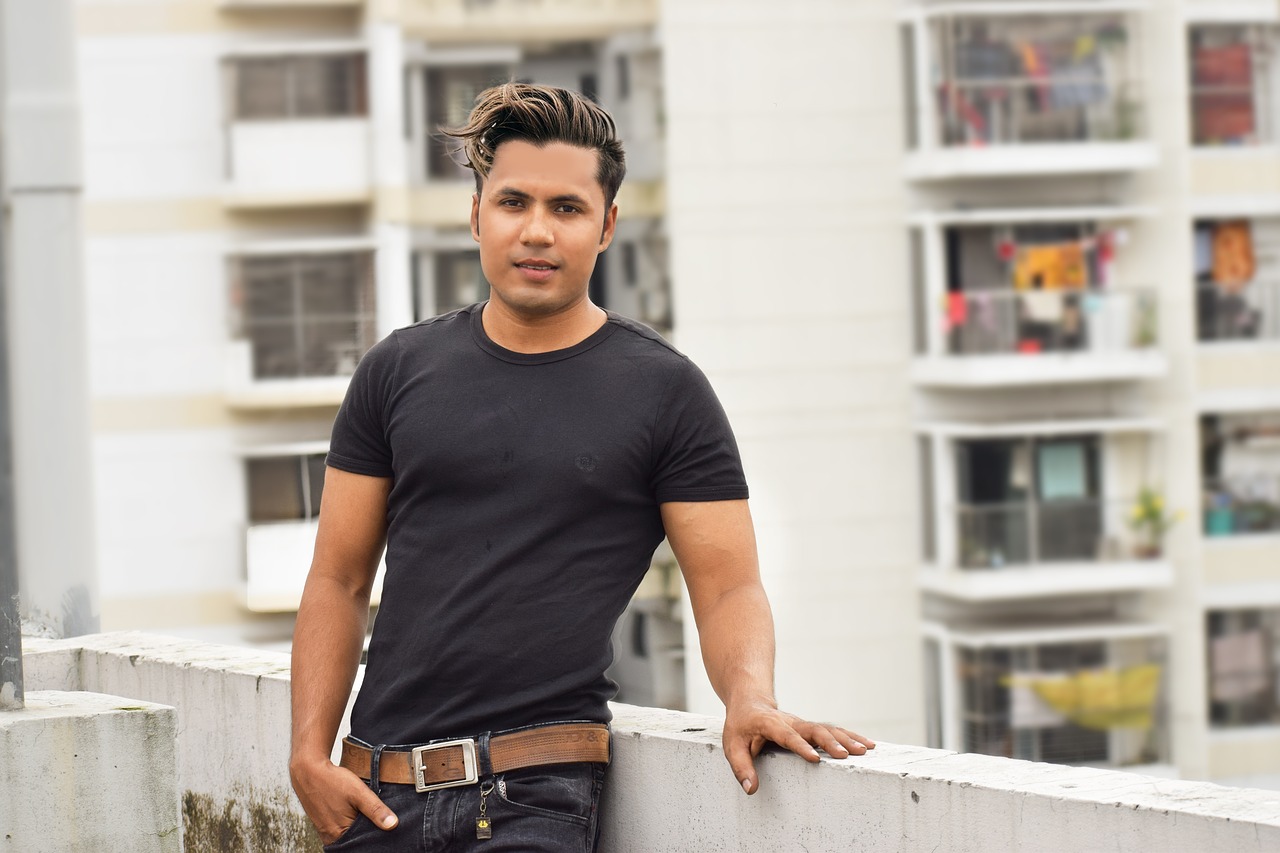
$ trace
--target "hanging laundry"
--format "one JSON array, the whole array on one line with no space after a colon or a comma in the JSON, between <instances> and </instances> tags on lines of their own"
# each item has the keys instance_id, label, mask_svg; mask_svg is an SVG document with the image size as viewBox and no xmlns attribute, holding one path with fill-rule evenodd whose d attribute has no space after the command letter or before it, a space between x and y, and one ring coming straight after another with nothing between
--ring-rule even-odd
<instances>
[{"instance_id":1,"label":"hanging laundry","mask_svg":"<svg viewBox=\"0 0 1280 853\"><path fill-rule=\"evenodd\" d=\"M1213 280L1224 293L1233 294L1241 292L1252 279L1256 271L1256 264L1250 223L1244 220L1220 223L1214 231L1213 242Z\"/></svg>"},{"instance_id":2,"label":"hanging laundry","mask_svg":"<svg viewBox=\"0 0 1280 853\"><path fill-rule=\"evenodd\" d=\"M1014 286L1020 290L1028 290L1038 285L1045 289L1073 288L1078 289L1086 286L1088 277L1083 247L1079 242L1073 243L1022 247L1019 251L1014 270Z\"/></svg>"},{"instance_id":3,"label":"hanging laundry","mask_svg":"<svg viewBox=\"0 0 1280 853\"><path fill-rule=\"evenodd\" d=\"M1064 307L1063 298L1060 293L1048 292L1041 290L1031 290L1019 295L1024 316L1029 322L1056 325L1062 321ZM1037 347L1034 351L1039 352L1041 348Z\"/></svg>"},{"instance_id":4,"label":"hanging laundry","mask_svg":"<svg viewBox=\"0 0 1280 853\"><path fill-rule=\"evenodd\" d=\"M1083 670L1055 677L1014 678L1030 684L1041 699L1076 725L1089 729L1102 731L1120 728L1148 729L1152 727L1162 668L1157 664L1146 664L1118 669Z\"/></svg>"},{"instance_id":5,"label":"hanging laundry","mask_svg":"<svg viewBox=\"0 0 1280 853\"><path fill-rule=\"evenodd\" d=\"M1018 45L1018 52L1022 60L1024 74L1033 82L1041 109L1047 109L1050 97L1049 90L1049 68L1039 47L1029 41Z\"/></svg>"},{"instance_id":6,"label":"hanging laundry","mask_svg":"<svg viewBox=\"0 0 1280 853\"><path fill-rule=\"evenodd\" d=\"M1192 60L1194 137L1198 144L1213 144L1246 140L1256 133L1253 85L1253 64L1249 44L1240 43L1218 47L1197 49Z\"/></svg>"},{"instance_id":7,"label":"hanging laundry","mask_svg":"<svg viewBox=\"0 0 1280 853\"><path fill-rule=\"evenodd\" d=\"M968 320L968 300L965 294L961 292L949 292L947 296L947 318L951 328L966 326Z\"/></svg>"},{"instance_id":8,"label":"hanging laundry","mask_svg":"<svg viewBox=\"0 0 1280 853\"><path fill-rule=\"evenodd\" d=\"M1100 57L1095 53L1079 59L1057 64L1052 67L1050 93L1050 106L1056 110L1063 110L1094 105L1106 101L1109 93L1104 78Z\"/></svg>"}]
</instances>

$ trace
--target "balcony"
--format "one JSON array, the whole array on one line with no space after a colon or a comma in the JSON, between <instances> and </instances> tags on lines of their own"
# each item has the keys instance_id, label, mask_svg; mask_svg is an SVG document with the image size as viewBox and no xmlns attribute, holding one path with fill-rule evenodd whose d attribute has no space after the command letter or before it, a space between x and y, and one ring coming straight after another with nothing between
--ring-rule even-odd
<instances>
[{"instance_id":1,"label":"balcony","mask_svg":"<svg viewBox=\"0 0 1280 853\"><path fill-rule=\"evenodd\" d=\"M659 0L403 0L401 19L409 35L432 43L501 41L514 42L554 41L563 42L603 38L625 30L655 25L659 18Z\"/></svg>"},{"instance_id":2,"label":"balcony","mask_svg":"<svg viewBox=\"0 0 1280 853\"><path fill-rule=\"evenodd\" d=\"M228 98L226 206L237 209L249 209L360 205L372 200L371 129L367 107L365 56L362 44L319 44L302 51L295 46L258 48L229 58L223 64Z\"/></svg>"},{"instance_id":3,"label":"balcony","mask_svg":"<svg viewBox=\"0 0 1280 853\"><path fill-rule=\"evenodd\" d=\"M1136 288L1121 290L952 291L924 308L928 333L925 352L915 358L911 378L919 385L947 387L997 387L1035 384L1130 381L1157 378L1167 371L1167 361L1158 346L1158 299L1153 289Z\"/></svg>"},{"instance_id":4,"label":"balcony","mask_svg":"<svg viewBox=\"0 0 1280 853\"><path fill-rule=\"evenodd\" d=\"M909 153L905 170L909 178L920 181L1012 176L1126 172L1153 168L1159 161L1159 150L1148 138L1145 90L1139 75L1137 13L1145 7L1139 3L971 4L949 2L915 6L904 14L904 47L906 51Z\"/></svg>"},{"instance_id":5,"label":"balcony","mask_svg":"<svg viewBox=\"0 0 1280 853\"><path fill-rule=\"evenodd\" d=\"M970 752L1014 758L1099 767L1141 767L1146 772L1169 772L1170 753L1166 679L1167 639L1160 627L1133 623L1103 622L997 629L958 629L927 623L927 678L939 682L932 688L941 698L941 708L953 710L939 722L944 745Z\"/></svg>"},{"instance_id":6,"label":"balcony","mask_svg":"<svg viewBox=\"0 0 1280 853\"><path fill-rule=\"evenodd\" d=\"M1203 850L1264 851L1280 848L1280 809L1273 793L1092 768L1070 767L881 742L865 756L813 765L770 748L759 757L761 791L748 801L729 776L720 748L719 718L615 704L613 760L603 802L601 849L626 853L720 849L830 852L850 850L851 838L870 853L972 850L1058 849L1110 849L1122 838L1145 849L1190 853ZM144 738L177 732L165 754L181 761L163 780L175 786L166 802L182 800L181 832L149 841L154 846L66 847L68 851L127 848L141 853L178 850L179 834L186 850L320 851L288 783L289 656L134 634L103 634L68 640L26 639L24 661L29 704L36 691L96 691L129 698L135 716L148 712L143 701L176 707L168 728L140 727L128 754L142 754ZM103 762L87 761L66 773L96 781L83 787L88 799L72 804L60 788L38 807L2 814L17 843L45 850L53 829L80 826L101 793L111 791L133 764L106 770ZM67 766L46 747L37 781ZM68 704L84 694L56 693L38 697ZM4 739L5 744L47 745L51 738ZM66 816L52 825L34 816L47 813ZM13 745L2 761L14 767Z\"/></svg>"},{"instance_id":7,"label":"balcony","mask_svg":"<svg viewBox=\"0 0 1280 853\"><path fill-rule=\"evenodd\" d=\"M950 599L969 602L991 602L1165 588L1173 583L1173 568L1163 555L1159 520L1135 525L1134 512L1145 487L1139 475L1157 459L1153 435L1162 429L1156 421L1101 419L1018 424L934 424L923 428L919 446L924 482L922 508L924 565L919 578L922 589Z\"/></svg>"}]
</instances>

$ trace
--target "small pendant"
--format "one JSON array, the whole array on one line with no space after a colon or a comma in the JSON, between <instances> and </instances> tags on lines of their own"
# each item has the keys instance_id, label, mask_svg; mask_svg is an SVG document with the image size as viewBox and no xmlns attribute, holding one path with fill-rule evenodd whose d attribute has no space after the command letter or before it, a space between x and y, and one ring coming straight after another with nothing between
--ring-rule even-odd
<instances>
[{"instance_id":1,"label":"small pendant","mask_svg":"<svg viewBox=\"0 0 1280 853\"><path fill-rule=\"evenodd\" d=\"M490 819L486 817L478 817L476 820L476 836L478 840L487 840L492 838L492 827Z\"/></svg>"}]
</instances>

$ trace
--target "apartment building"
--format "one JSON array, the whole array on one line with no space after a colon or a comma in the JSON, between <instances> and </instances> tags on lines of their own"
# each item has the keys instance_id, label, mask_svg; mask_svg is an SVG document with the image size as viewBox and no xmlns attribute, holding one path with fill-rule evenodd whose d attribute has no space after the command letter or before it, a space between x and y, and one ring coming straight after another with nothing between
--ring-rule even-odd
<instances>
[{"instance_id":1,"label":"apartment building","mask_svg":"<svg viewBox=\"0 0 1280 853\"><path fill-rule=\"evenodd\" d=\"M329 425L359 354L393 328L476 299L485 291L465 219L470 180L431 128L460 120L478 89L497 79L533 79L593 92L617 117L630 151L618 238L591 287L603 304L664 329L708 372L734 422L750 478L763 569L778 624L778 695L788 708L845 723L887 741L1267 786L1280 785L1280 383L1280 124L1280 6L1273 0L885 0L732 4L708 0L224 0L80 1L80 62L85 118L87 271L104 627L234 626L246 638L282 638L309 559ZM623 624L617 643L640 654L656 642L677 662L669 621ZM686 617L689 709L717 712ZM657 574L658 599L676 594Z\"/></svg>"},{"instance_id":2,"label":"apartment building","mask_svg":"<svg viewBox=\"0 0 1280 853\"><path fill-rule=\"evenodd\" d=\"M435 129L463 122L478 91L494 82L516 79L573 87L609 106L627 138L630 172L615 242L591 282L596 302L669 331L671 325L662 196L661 69L653 2L526 3L221 0L85 1L78 3L79 71L83 99L87 237L86 250L103 625L142 627L287 646L314 540L329 430L355 364L370 346L394 329L488 296L468 224L473 179Z\"/></svg>"}]
</instances>

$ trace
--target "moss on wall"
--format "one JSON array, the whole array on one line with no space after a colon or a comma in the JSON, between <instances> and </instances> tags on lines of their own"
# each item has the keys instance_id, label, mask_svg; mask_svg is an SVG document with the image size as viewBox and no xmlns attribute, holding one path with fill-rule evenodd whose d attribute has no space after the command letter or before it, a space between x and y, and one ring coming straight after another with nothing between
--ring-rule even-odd
<instances>
[{"instance_id":1,"label":"moss on wall","mask_svg":"<svg viewBox=\"0 0 1280 853\"><path fill-rule=\"evenodd\" d=\"M222 800L191 791L184 792L182 805L186 852L192 853L321 853L322 845L309 821L290 807L288 794L265 795L243 789L235 796Z\"/></svg>"}]
</instances>

